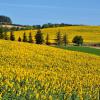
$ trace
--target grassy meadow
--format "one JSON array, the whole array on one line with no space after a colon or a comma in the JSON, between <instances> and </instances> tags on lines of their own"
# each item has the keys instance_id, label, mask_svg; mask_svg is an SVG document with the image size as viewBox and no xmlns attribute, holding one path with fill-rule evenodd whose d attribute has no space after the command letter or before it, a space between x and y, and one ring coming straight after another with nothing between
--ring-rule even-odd
<instances>
[{"instance_id":1,"label":"grassy meadow","mask_svg":"<svg viewBox=\"0 0 100 100\"><path fill-rule=\"evenodd\" d=\"M57 48L61 48L67 50L76 51L81 52L88 53L100 56L100 49L99 48L95 48L83 46L65 46L67 47L61 46L59 47L58 45Z\"/></svg>"}]
</instances>

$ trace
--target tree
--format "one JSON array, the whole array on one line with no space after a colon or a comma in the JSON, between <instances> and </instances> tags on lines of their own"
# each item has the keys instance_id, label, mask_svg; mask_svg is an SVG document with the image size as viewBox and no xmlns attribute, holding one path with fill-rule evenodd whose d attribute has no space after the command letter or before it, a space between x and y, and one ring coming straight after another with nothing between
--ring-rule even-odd
<instances>
[{"instance_id":1,"label":"tree","mask_svg":"<svg viewBox=\"0 0 100 100\"><path fill-rule=\"evenodd\" d=\"M64 34L63 38L63 42L65 46L68 44L68 38L67 34Z\"/></svg>"},{"instance_id":2,"label":"tree","mask_svg":"<svg viewBox=\"0 0 100 100\"><path fill-rule=\"evenodd\" d=\"M7 27L0 27L0 39L3 39L8 40L9 39L7 33L9 30Z\"/></svg>"},{"instance_id":3,"label":"tree","mask_svg":"<svg viewBox=\"0 0 100 100\"><path fill-rule=\"evenodd\" d=\"M35 27L35 29L41 29L41 25L36 25L32 27Z\"/></svg>"},{"instance_id":4,"label":"tree","mask_svg":"<svg viewBox=\"0 0 100 100\"><path fill-rule=\"evenodd\" d=\"M35 34L36 44L43 44L44 40L43 38L43 34L42 34L40 29L39 29L36 34L36 36Z\"/></svg>"},{"instance_id":5,"label":"tree","mask_svg":"<svg viewBox=\"0 0 100 100\"><path fill-rule=\"evenodd\" d=\"M15 27L11 27L10 30L12 31L16 31L17 28Z\"/></svg>"},{"instance_id":6,"label":"tree","mask_svg":"<svg viewBox=\"0 0 100 100\"><path fill-rule=\"evenodd\" d=\"M10 40L13 41L15 40L15 37L13 31L11 31L10 34Z\"/></svg>"},{"instance_id":7,"label":"tree","mask_svg":"<svg viewBox=\"0 0 100 100\"><path fill-rule=\"evenodd\" d=\"M25 32L24 31L23 38L23 42L27 42L27 37Z\"/></svg>"},{"instance_id":8,"label":"tree","mask_svg":"<svg viewBox=\"0 0 100 100\"><path fill-rule=\"evenodd\" d=\"M19 36L18 41L21 42L21 37L20 38Z\"/></svg>"},{"instance_id":9,"label":"tree","mask_svg":"<svg viewBox=\"0 0 100 100\"><path fill-rule=\"evenodd\" d=\"M9 40L9 38L6 31L5 33L4 31L4 38L5 40Z\"/></svg>"},{"instance_id":10,"label":"tree","mask_svg":"<svg viewBox=\"0 0 100 100\"><path fill-rule=\"evenodd\" d=\"M57 34L57 38L56 41L58 46L60 46L62 43L61 35L60 30Z\"/></svg>"},{"instance_id":11,"label":"tree","mask_svg":"<svg viewBox=\"0 0 100 100\"><path fill-rule=\"evenodd\" d=\"M3 39L4 37L4 33L3 35L4 30L3 27L0 27L0 39Z\"/></svg>"},{"instance_id":12,"label":"tree","mask_svg":"<svg viewBox=\"0 0 100 100\"><path fill-rule=\"evenodd\" d=\"M46 39L46 44L49 45L50 44L49 39L49 34L47 34Z\"/></svg>"},{"instance_id":13,"label":"tree","mask_svg":"<svg viewBox=\"0 0 100 100\"><path fill-rule=\"evenodd\" d=\"M30 31L29 36L29 43L33 43L32 35Z\"/></svg>"},{"instance_id":14,"label":"tree","mask_svg":"<svg viewBox=\"0 0 100 100\"><path fill-rule=\"evenodd\" d=\"M12 24L12 19L11 21L10 17L4 16L0 16L0 24Z\"/></svg>"},{"instance_id":15,"label":"tree","mask_svg":"<svg viewBox=\"0 0 100 100\"><path fill-rule=\"evenodd\" d=\"M83 44L83 40L82 36L75 36L72 41L74 43L78 45L78 46Z\"/></svg>"}]
</instances>

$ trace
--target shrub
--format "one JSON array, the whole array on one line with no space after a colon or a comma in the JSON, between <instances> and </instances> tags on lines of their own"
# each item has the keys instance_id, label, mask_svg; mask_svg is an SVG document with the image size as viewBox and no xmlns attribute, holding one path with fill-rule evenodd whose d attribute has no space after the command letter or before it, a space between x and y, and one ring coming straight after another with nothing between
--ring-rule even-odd
<instances>
[{"instance_id":1,"label":"shrub","mask_svg":"<svg viewBox=\"0 0 100 100\"><path fill-rule=\"evenodd\" d=\"M72 41L74 43L79 46L80 45L84 44L83 43L83 39L82 36L75 36Z\"/></svg>"}]
</instances>

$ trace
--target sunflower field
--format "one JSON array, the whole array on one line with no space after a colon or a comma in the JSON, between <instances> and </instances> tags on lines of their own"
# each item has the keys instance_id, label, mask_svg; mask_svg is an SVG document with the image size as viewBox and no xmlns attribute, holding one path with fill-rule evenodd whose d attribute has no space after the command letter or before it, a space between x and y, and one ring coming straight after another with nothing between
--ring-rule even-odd
<instances>
[{"instance_id":1,"label":"sunflower field","mask_svg":"<svg viewBox=\"0 0 100 100\"><path fill-rule=\"evenodd\" d=\"M39 45L26 43L13 42L4 40L0 40L0 100L100 100L100 57L98 56L93 55L85 53L78 52L65 50L60 49L43 45Z\"/></svg>"},{"instance_id":2,"label":"sunflower field","mask_svg":"<svg viewBox=\"0 0 100 100\"><path fill-rule=\"evenodd\" d=\"M41 29L42 32L44 36L44 41L47 35L48 34L49 34L49 38L51 43L53 43L56 41L53 39L56 39L56 33L60 31L63 37L64 34L67 34L68 36L69 43L70 42L72 42L72 39L77 35L82 36L84 40L85 43L100 43L100 26L66 26L68 27L63 27L51 28L47 28ZM25 32L28 37L30 32L31 32L34 40L35 42L35 39L34 38L37 31L38 30L23 30L25 31L21 30L23 31L15 31L14 34L17 41L20 35L21 38L23 38L23 33ZM8 34L9 36L9 31Z\"/></svg>"}]
</instances>

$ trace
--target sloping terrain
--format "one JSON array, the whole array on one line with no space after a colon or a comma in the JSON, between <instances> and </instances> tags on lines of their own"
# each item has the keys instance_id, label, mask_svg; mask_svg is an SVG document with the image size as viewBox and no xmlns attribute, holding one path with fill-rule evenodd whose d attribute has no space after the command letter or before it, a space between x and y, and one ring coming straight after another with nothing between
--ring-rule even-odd
<instances>
[{"instance_id":1,"label":"sloping terrain","mask_svg":"<svg viewBox=\"0 0 100 100\"><path fill-rule=\"evenodd\" d=\"M51 43L55 42L54 39L56 39L56 33L60 31L63 36L65 33L69 36L68 37L69 42L72 42L72 38L73 40L74 36L79 35L83 37L84 38L84 42L87 43L100 43L100 26L68 26L66 27L62 27L52 28L48 28L42 29L42 33L44 34L44 39L45 39L48 32L50 40ZM22 31L18 31L14 32L16 39L17 41L19 36L22 38L23 38L23 34L25 31L28 37L29 35L29 33L32 32L33 39L36 40L34 38L36 31L37 30L26 30Z\"/></svg>"},{"instance_id":2,"label":"sloping terrain","mask_svg":"<svg viewBox=\"0 0 100 100\"><path fill-rule=\"evenodd\" d=\"M45 100L66 100L68 99L73 100L70 98L80 98L80 100L87 98L89 98L93 100L98 100L100 88L100 57L98 56L88 54L79 52L69 51L51 47L43 45L40 45L32 44L15 42L0 40L0 98L4 100L12 100L10 99L17 100Z\"/></svg>"}]
</instances>

